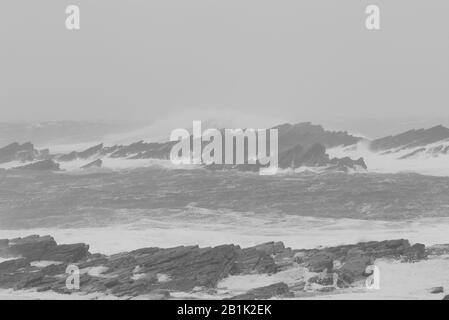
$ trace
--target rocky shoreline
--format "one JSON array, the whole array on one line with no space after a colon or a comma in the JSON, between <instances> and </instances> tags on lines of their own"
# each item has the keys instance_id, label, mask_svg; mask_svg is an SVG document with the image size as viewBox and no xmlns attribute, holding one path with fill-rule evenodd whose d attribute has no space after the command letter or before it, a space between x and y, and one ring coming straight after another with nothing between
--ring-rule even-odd
<instances>
[{"instance_id":1,"label":"rocky shoreline","mask_svg":"<svg viewBox=\"0 0 449 320\"><path fill-rule=\"evenodd\" d=\"M399 262L410 263L427 260L429 256L449 255L449 245L442 245L427 247L421 244L412 245L406 240L398 240L376 241L309 250L286 248L282 242L271 242L247 248L242 248L235 245L225 245L209 248L201 248L197 246L183 246L172 248L146 248L110 255L89 252L89 246L83 243L75 244L59 244L50 236L41 236L33 235L23 238L0 240L0 258L7 260L0 263L0 289L29 290L67 294L80 293L85 294L100 293L119 298L175 299L182 293L203 292L213 296L218 291L217 285L226 278L234 276L257 275L275 275L284 272L299 272L304 275L289 283L279 282L251 289L243 293L234 295L230 292L219 297L227 299L246 299L292 298L341 290L345 288L362 288L370 275L366 270L378 259L391 259ZM66 285L66 281L70 274L66 273L68 266L76 266L80 274L80 289L69 289ZM444 288L432 288L437 293L444 293Z\"/></svg>"}]
</instances>

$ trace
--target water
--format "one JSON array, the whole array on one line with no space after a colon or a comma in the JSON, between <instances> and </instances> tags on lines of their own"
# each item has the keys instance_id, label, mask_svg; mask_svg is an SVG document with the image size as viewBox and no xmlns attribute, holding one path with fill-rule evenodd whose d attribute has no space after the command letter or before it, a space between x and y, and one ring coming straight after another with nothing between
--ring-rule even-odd
<instances>
[{"instance_id":1,"label":"water","mask_svg":"<svg viewBox=\"0 0 449 320\"><path fill-rule=\"evenodd\" d=\"M366 241L404 238L427 245L449 243L449 178L424 176L413 174L288 174L270 177L236 172L210 172L202 169L174 170L160 165L142 169L77 173L34 173L0 172L0 238L24 237L31 234L52 235L58 243L88 243L92 253L112 254L144 247L173 247L181 245L197 245L205 247L231 243L246 247L270 241L282 241L287 246L298 249L340 245ZM333 299L419 298L426 299L442 298L430 294L428 289L434 286L448 285L446 272L449 260L442 257L435 260L424 261L417 264L400 264L390 261L376 261L382 273L381 290L373 292L357 289L344 290L318 297ZM301 269L293 269L273 275L232 276L221 281L214 296L202 291L172 293L172 297L213 298L226 297L244 292L255 287L283 281L288 283L297 281L303 274ZM0 290L0 299L66 299L64 294ZM111 299L115 297L98 294L69 297L83 299Z\"/></svg>"},{"instance_id":2,"label":"water","mask_svg":"<svg viewBox=\"0 0 449 320\"><path fill-rule=\"evenodd\" d=\"M427 244L449 243L449 178L423 176L412 174L291 174L269 177L237 172L211 172L203 169L177 170L157 166L143 169L82 174L65 174L0 172L0 239L37 234L51 234L61 243L84 242L91 245L91 251L109 253L149 246L168 247L180 245L210 246L231 243L248 246L270 241L281 241L294 248L308 248L364 241L403 238Z\"/></svg>"}]
</instances>

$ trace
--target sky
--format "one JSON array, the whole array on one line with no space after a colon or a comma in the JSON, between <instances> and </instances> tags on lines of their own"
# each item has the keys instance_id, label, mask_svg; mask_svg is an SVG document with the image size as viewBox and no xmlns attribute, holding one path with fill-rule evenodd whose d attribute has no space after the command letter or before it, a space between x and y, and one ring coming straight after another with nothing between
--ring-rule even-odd
<instances>
[{"instance_id":1,"label":"sky","mask_svg":"<svg viewBox=\"0 0 449 320\"><path fill-rule=\"evenodd\" d=\"M369 126L379 127L381 119L403 119L413 118L431 123L449 120L449 2L445 0L358 0L136 0L45 0L39 1L9 0L0 3L0 122L22 122L68 120L152 123L163 119L180 118L191 120L206 118L246 119L261 123L312 121L318 123L346 123L370 120ZM81 13L81 30L71 32L65 28L65 7L70 4L79 5ZM369 31L365 28L366 8L370 3L380 6L381 30Z\"/></svg>"}]
</instances>

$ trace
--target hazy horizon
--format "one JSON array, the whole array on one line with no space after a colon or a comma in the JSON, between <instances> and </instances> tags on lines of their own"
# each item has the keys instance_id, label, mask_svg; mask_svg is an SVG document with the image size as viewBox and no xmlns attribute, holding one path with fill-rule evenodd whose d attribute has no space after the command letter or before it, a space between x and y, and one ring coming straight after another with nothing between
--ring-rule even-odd
<instances>
[{"instance_id":1,"label":"hazy horizon","mask_svg":"<svg viewBox=\"0 0 449 320\"><path fill-rule=\"evenodd\" d=\"M191 120L180 117L174 119L170 118L150 123L142 122L69 121L15 122L0 122L0 148L15 142L21 143L30 142L40 148L62 149L66 151L72 148L80 151L99 143L112 144L124 144L136 142L141 140L150 141L166 141L169 137L171 131L177 128L183 128L190 129L192 124ZM353 119L337 119L319 122L308 119L281 121L264 122L260 128L267 128L286 123L295 124L305 122L310 122L315 125L321 125L326 131L345 131L355 136L371 139L376 139L399 134L414 129L427 129L439 125L449 127L449 119L436 118L427 120L416 118L355 118ZM240 118L238 122L232 119L194 118L203 121L203 130L210 127L219 128L249 128L246 124L251 122L250 118Z\"/></svg>"},{"instance_id":2,"label":"hazy horizon","mask_svg":"<svg viewBox=\"0 0 449 320\"><path fill-rule=\"evenodd\" d=\"M366 6L373 2L296 1L241 0L215 1L198 0L144 1L78 1L19 2L6 2L0 11L0 31L5 49L0 52L2 71L0 75L0 105L2 109L1 122L31 122L69 120L151 124L164 119L183 118L189 121L201 118L247 119L257 125L310 121L337 129L357 131L366 135L381 135L376 119L390 119L391 128L385 128L385 134L393 133L395 119L420 119L428 126L449 123L449 43L447 39L449 2L441 0L426 2L413 0L378 3L381 10L381 31L367 31L364 26ZM76 3L81 9L81 31L65 30L65 6Z\"/></svg>"}]
</instances>

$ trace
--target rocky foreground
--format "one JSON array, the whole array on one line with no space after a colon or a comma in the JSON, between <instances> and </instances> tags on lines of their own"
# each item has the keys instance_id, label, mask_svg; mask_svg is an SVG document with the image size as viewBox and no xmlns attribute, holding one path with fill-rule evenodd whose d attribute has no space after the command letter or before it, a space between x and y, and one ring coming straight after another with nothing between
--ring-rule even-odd
<instances>
[{"instance_id":1,"label":"rocky foreground","mask_svg":"<svg viewBox=\"0 0 449 320\"><path fill-rule=\"evenodd\" d=\"M32 236L22 238L0 240L0 258L9 260L0 263L0 289L32 289L38 292L50 291L67 294L78 293L101 293L125 299L139 297L154 299L167 299L174 298L173 293L187 293L201 290L210 294L214 293L218 283L229 276L263 274L274 274L290 270L303 269L306 276L294 283L288 284L281 282L253 289L243 294L226 297L230 299L248 299L289 298L300 297L306 294L335 291L344 288L364 286L368 276L367 267L373 264L376 259L392 259L407 263L415 262L427 259L431 255L449 254L449 245L427 247L421 244L412 245L406 240L391 240L308 250L286 248L282 242L272 242L244 249L234 245L224 245L211 248L200 248L196 246L185 246L166 249L158 248L145 248L113 255L91 254L87 244L57 244L51 236ZM80 272L80 288L75 290L67 288L66 281L68 276L67 269L68 265L76 265ZM432 288L440 293L444 292L444 288Z\"/></svg>"}]
</instances>

